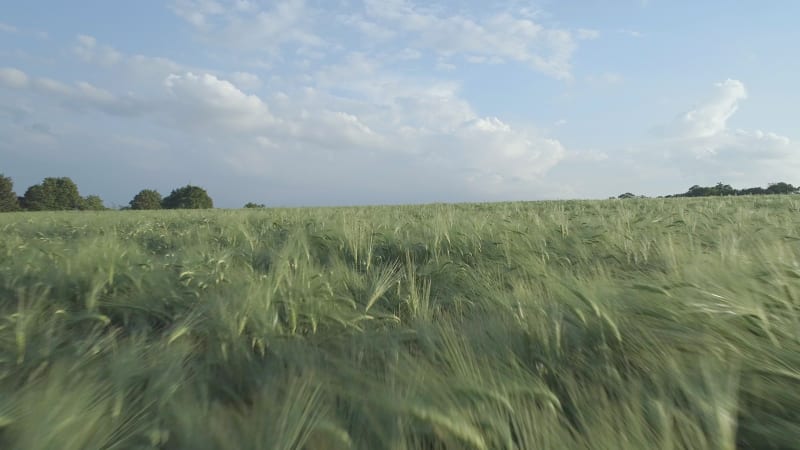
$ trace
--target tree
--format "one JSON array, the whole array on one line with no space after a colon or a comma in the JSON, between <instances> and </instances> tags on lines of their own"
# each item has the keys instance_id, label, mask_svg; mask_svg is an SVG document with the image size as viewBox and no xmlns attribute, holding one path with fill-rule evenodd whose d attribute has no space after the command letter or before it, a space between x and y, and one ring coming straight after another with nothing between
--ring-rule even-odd
<instances>
[{"instance_id":1,"label":"tree","mask_svg":"<svg viewBox=\"0 0 800 450\"><path fill-rule=\"evenodd\" d=\"M718 182L717 185L711 188L711 195L718 196L722 196L735 195L735 190L729 185L721 183L723 182Z\"/></svg>"},{"instance_id":2,"label":"tree","mask_svg":"<svg viewBox=\"0 0 800 450\"><path fill-rule=\"evenodd\" d=\"M754 188L749 188L743 189L738 191L738 195L763 195L767 193L767 192L764 188L760 187L752 187Z\"/></svg>"},{"instance_id":3,"label":"tree","mask_svg":"<svg viewBox=\"0 0 800 450\"><path fill-rule=\"evenodd\" d=\"M783 182L776 183L770 183L766 189L766 193L771 194L792 194L797 192L798 188L790 184Z\"/></svg>"},{"instance_id":4,"label":"tree","mask_svg":"<svg viewBox=\"0 0 800 450\"><path fill-rule=\"evenodd\" d=\"M244 208L253 209L258 209L265 208L267 207L263 204L257 204L252 202L248 202L248 203L244 205Z\"/></svg>"},{"instance_id":5,"label":"tree","mask_svg":"<svg viewBox=\"0 0 800 450\"><path fill-rule=\"evenodd\" d=\"M616 198L620 199L623 199L636 198L636 197L633 193L627 192L623 194L621 194Z\"/></svg>"},{"instance_id":6,"label":"tree","mask_svg":"<svg viewBox=\"0 0 800 450\"><path fill-rule=\"evenodd\" d=\"M28 188L25 193L20 199L20 204L23 209L32 211L47 210L51 205L45 199L46 196L42 185L33 185Z\"/></svg>"},{"instance_id":7,"label":"tree","mask_svg":"<svg viewBox=\"0 0 800 450\"><path fill-rule=\"evenodd\" d=\"M162 209L162 197L160 193L155 190L148 189L144 189L137 194L129 203L130 209L137 210L155 210Z\"/></svg>"},{"instance_id":8,"label":"tree","mask_svg":"<svg viewBox=\"0 0 800 450\"><path fill-rule=\"evenodd\" d=\"M711 188L707 187L702 187L698 185L693 185L695 186L690 187L688 191L681 196L692 197L702 197L711 195Z\"/></svg>"},{"instance_id":9,"label":"tree","mask_svg":"<svg viewBox=\"0 0 800 450\"><path fill-rule=\"evenodd\" d=\"M90 195L84 198L83 197L80 207L81 210L97 211L101 211L106 209L101 198L96 195Z\"/></svg>"},{"instance_id":10,"label":"tree","mask_svg":"<svg viewBox=\"0 0 800 450\"><path fill-rule=\"evenodd\" d=\"M5 212L16 211L20 209L17 195L13 190L13 181L10 177L6 177L0 173L0 212Z\"/></svg>"},{"instance_id":11,"label":"tree","mask_svg":"<svg viewBox=\"0 0 800 450\"><path fill-rule=\"evenodd\" d=\"M50 177L44 179L42 183L28 188L23 197L23 208L33 211L64 210L73 210L80 209L83 202L77 187L73 181L68 177L54 178Z\"/></svg>"},{"instance_id":12,"label":"tree","mask_svg":"<svg viewBox=\"0 0 800 450\"><path fill-rule=\"evenodd\" d=\"M213 208L213 201L203 188L190 185L181 188L173 190L170 195L163 199L162 203L162 207L166 209L208 209Z\"/></svg>"}]
</instances>

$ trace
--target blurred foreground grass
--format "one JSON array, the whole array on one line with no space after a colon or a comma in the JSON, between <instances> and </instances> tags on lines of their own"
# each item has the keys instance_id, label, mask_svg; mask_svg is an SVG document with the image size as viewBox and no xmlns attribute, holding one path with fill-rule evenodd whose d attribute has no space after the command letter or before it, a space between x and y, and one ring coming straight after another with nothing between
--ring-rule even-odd
<instances>
[{"instance_id":1,"label":"blurred foreground grass","mask_svg":"<svg viewBox=\"0 0 800 450\"><path fill-rule=\"evenodd\" d=\"M71 213L17 213L0 215L0 449L673 449L800 448L800 198L773 197L480 204L328 209Z\"/></svg>"}]
</instances>

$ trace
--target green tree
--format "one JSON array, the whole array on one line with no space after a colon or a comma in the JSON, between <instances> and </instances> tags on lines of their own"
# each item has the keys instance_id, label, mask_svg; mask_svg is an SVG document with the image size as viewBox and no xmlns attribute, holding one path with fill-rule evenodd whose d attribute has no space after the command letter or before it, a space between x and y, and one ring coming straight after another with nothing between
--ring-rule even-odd
<instances>
[{"instance_id":1,"label":"green tree","mask_svg":"<svg viewBox=\"0 0 800 450\"><path fill-rule=\"evenodd\" d=\"M17 195L13 190L13 181L10 177L6 177L2 174L0 174L0 212L18 211L20 208Z\"/></svg>"},{"instance_id":2,"label":"green tree","mask_svg":"<svg viewBox=\"0 0 800 450\"><path fill-rule=\"evenodd\" d=\"M265 208L267 207L263 204L259 204L251 202L249 202L244 205L244 208L253 209L258 209Z\"/></svg>"},{"instance_id":3,"label":"green tree","mask_svg":"<svg viewBox=\"0 0 800 450\"><path fill-rule=\"evenodd\" d=\"M155 190L149 189L144 189L137 194L129 203L130 209L137 210L155 210L162 209L162 197L160 193Z\"/></svg>"},{"instance_id":4,"label":"green tree","mask_svg":"<svg viewBox=\"0 0 800 450\"><path fill-rule=\"evenodd\" d=\"M707 192L707 188L704 188L698 185L692 185L685 194L682 194L679 196L696 197L704 196L708 195Z\"/></svg>"},{"instance_id":5,"label":"green tree","mask_svg":"<svg viewBox=\"0 0 800 450\"><path fill-rule=\"evenodd\" d=\"M28 188L25 193L20 199L20 204L23 209L33 211L46 210L50 207L50 203L46 201L44 189L42 185L33 185Z\"/></svg>"},{"instance_id":6,"label":"green tree","mask_svg":"<svg viewBox=\"0 0 800 450\"><path fill-rule=\"evenodd\" d=\"M736 191L729 185L721 183L723 182L718 182L717 185L711 188L711 195L718 196L724 196L735 195Z\"/></svg>"},{"instance_id":7,"label":"green tree","mask_svg":"<svg viewBox=\"0 0 800 450\"><path fill-rule=\"evenodd\" d=\"M783 182L779 182L777 183L770 183L766 189L766 193L771 194L789 194L796 193L799 189L790 184Z\"/></svg>"},{"instance_id":8,"label":"green tree","mask_svg":"<svg viewBox=\"0 0 800 450\"><path fill-rule=\"evenodd\" d=\"M208 209L213 208L213 201L206 191L202 188L196 186L188 185L181 188L173 190L170 195L164 198L162 202L162 207L166 209Z\"/></svg>"},{"instance_id":9,"label":"green tree","mask_svg":"<svg viewBox=\"0 0 800 450\"><path fill-rule=\"evenodd\" d=\"M80 207L81 210L97 211L101 211L107 209L104 205L102 200L99 196L95 195L90 195L84 198L83 197Z\"/></svg>"},{"instance_id":10,"label":"green tree","mask_svg":"<svg viewBox=\"0 0 800 450\"><path fill-rule=\"evenodd\" d=\"M737 195L763 195L767 193L767 192L764 188L760 187L752 187L754 188L749 188L743 189L738 191Z\"/></svg>"},{"instance_id":11,"label":"green tree","mask_svg":"<svg viewBox=\"0 0 800 450\"><path fill-rule=\"evenodd\" d=\"M35 211L62 210L74 210L81 209L83 199L80 195L77 187L73 181L68 177L54 178L50 177L44 179L42 183L28 188L23 197L23 207L28 210Z\"/></svg>"}]
</instances>

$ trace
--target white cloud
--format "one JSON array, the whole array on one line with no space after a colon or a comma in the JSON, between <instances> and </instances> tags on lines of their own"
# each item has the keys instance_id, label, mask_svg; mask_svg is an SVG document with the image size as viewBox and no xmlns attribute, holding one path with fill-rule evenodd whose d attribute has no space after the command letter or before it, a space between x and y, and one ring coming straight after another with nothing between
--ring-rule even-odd
<instances>
[{"instance_id":1,"label":"white cloud","mask_svg":"<svg viewBox=\"0 0 800 450\"><path fill-rule=\"evenodd\" d=\"M97 44L96 38L86 35L78 35L76 39L79 45L83 48L96 48Z\"/></svg>"},{"instance_id":2,"label":"white cloud","mask_svg":"<svg viewBox=\"0 0 800 450\"><path fill-rule=\"evenodd\" d=\"M40 39L47 39L49 33L42 31L20 28L16 26L9 24L0 22L0 33L4 33L24 37L34 37Z\"/></svg>"},{"instance_id":3,"label":"white cloud","mask_svg":"<svg viewBox=\"0 0 800 450\"><path fill-rule=\"evenodd\" d=\"M373 171L382 166L396 167L391 177L436 176L428 183L446 183L454 189L481 196L528 192L538 179L566 156L566 149L557 140L542 136L534 130L514 127L495 117L479 117L459 94L457 84L408 79L383 70L377 63L361 55L352 55L349 61L312 75L318 87L275 93L269 106L260 96L243 94L234 84L211 75L187 73L168 77L164 85L171 94L169 115L176 128L198 136L206 136L227 150L217 157L242 174L287 176L303 166L310 172L330 169L332 164L346 171ZM330 181L328 175L319 175L309 186ZM332 95L327 88L350 92L348 96ZM407 161L398 167L397 159Z\"/></svg>"},{"instance_id":4,"label":"white cloud","mask_svg":"<svg viewBox=\"0 0 800 450\"><path fill-rule=\"evenodd\" d=\"M82 60L89 62L96 62L100 64L110 66L122 61L122 55L117 51L111 47L103 45L99 45L94 37L86 35L78 35L77 42L73 50Z\"/></svg>"},{"instance_id":5,"label":"white cloud","mask_svg":"<svg viewBox=\"0 0 800 450\"><path fill-rule=\"evenodd\" d=\"M347 151L368 152L385 149L387 145L385 137L378 134L362 121L357 115L341 111L325 110L310 112L304 108L301 112L299 117L287 119L290 124L289 128L291 132L289 136L281 136L280 130L277 134L277 138L288 138L304 145L309 144L321 150L337 152Z\"/></svg>"},{"instance_id":6,"label":"white cloud","mask_svg":"<svg viewBox=\"0 0 800 450\"><path fill-rule=\"evenodd\" d=\"M259 88L262 84L261 80L258 75L252 73L246 72L241 72L237 71L231 75L231 79L234 84L241 89L245 89L246 90Z\"/></svg>"},{"instance_id":7,"label":"white cloud","mask_svg":"<svg viewBox=\"0 0 800 450\"><path fill-rule=\"evenodd\" d=\"M411 48L406 47L397 54L397 58L401 60L416 60L421 58L422 54L419 50Z\"/></svg>"},{"instance_id":8,"label":"white cloud","mask_svg":"<svg viewBox=\"0 0 800 450\"><path fill-rule=\"evenodd\" d=\"M636 30L626 29L619 29L618 28L617 33L623 34L630 37L635 38L640 38L644 36L645 35L641 32Z\"/></svg>"},{"instance_id":9,"label":"white cloud","mask_svg":"<svg viewBox=\"0 0 800 450\"><path fill-rule=\"evenodd\" d=\"M329 52L346 47L366 51L384 43L414 44L415 59L429 52L446 59L458 57L473 63L498 63L511 61L524 63L536 70L558 79L571 79L571 60L580 40L594 39L599 36L599 31L588 29L569 30L545 25L535 21L533 16L522 11L504 11L475 17L418 6L404 0L379 1L365 0L363 4L339 5L346 12L337 14L316 4L310 5L303 0L283 0L270 3L269 7L258 6L253 2L237 2L230 0L174 0L170 7L177 15L191 24L211 46L223 44L236 49L238 53L259 53L276 59L287 46L307 59L322 60ZM357 32L361 35L353 42L344 37L348 33L332 32L338 28ZM444 68L448 61L440 61L439 66Z\"/></svg>"},{"instance_id":10,"label":"white cloud","mask_svg":"<svg viewBox=\"0 0 800 450\"><path fill-rule=\"evenodd\" d=\"M738 129L729 124L748 94L745 84L737 80L726 80L714 85L709 96L669 123L658 128L658 133L645 140L625 145L617 145L613 152L600 149L568 150L561 163L543 177L546 183L568 185L574 190L560 195L597 198L629 191L636 194L661 195L682 192L692 185L712 185L720 181L738 188L765 186L769 182L783 181L795 183L800 172L800 142L773 132L760 130L756 128Z\"/></svg>"},{"instance_id":11,"label":"white cloud","mask_svg":"<svg viewBox=\"0 0 800 450\"><path fill-rule=\"evenodd\" d=\"M711 174L716 177L743 184L763 184L766 177L790 178L800 171L800 143L772 132L756 130L730 129L727 123L737 111L741 101L748 97L747 90L741 81L729 79L715 84L714 94L696 107L677 117L672 123L657 129L662 139L653 150L664 154L668 160L678 165L685 173L698 174Z\"/></svg>"},{"instance_id":12,"label":"white cloud","mask_svg":"<svg viewBox=\"0 0 800 450\"><path fill-rule=\"evenodd\" d=\"M438 70L443 71L452 71L456 69L457 67L456 65L448 62L443 58L439 57L437 61L435 68Z\"/></svg>"},{"instance_id":13,"label":"white cloud","mask_svg":"<svg viewBox=\"0 0 800 450\"><path fill-rule=\"evenodd\" d=\"M439 199L502 198L507 195L524 198L540 185L539 179L568 155L561 142L543 134L529 124L480 115L461 94L459 82L403 73L395 67L424 57L428 49L401 45L377 53L353 52L338 63L321 68L312 66L302 73L277 73L263 81L257 74L239 70L225 72L193 67L165 58L126 54L83 34L73 44L74 55L100 69L111 82L102 87L85 82L69 83L6 70L0 73L0 84L15 84L38 94L41 101L83 112L101 113L128 120L124 127L103 138L126 152L140 143L143 150L159 153L163 162L191 159L190 165L199 172L226 173L228 178L266 175L287 187L302 178L307 198L314 198L313 192L339 192L339 203L347 192L355 196L353 202L430 200L436 195L449 195ZM235 12L216 12L212 4L204 4L203 23L210 28L222 26L219 21L240 10L258 11L251 3L218 2ZM104 135L103 127L92 127L92 133ZM124 131L131 128L147 130L146 134ZM362 193L365 185L378 187ZM394 191L398 186L404 186L402 194ZM410 185L407 180L423 179ZM441 63L449 64L443 54Z\"/></svg>"},{"instance_id":14,"label":"white cloud","mask_svg":"<svg viewBox=\"0 0 800 450\"><path fill-rule=\"evenodd\" d=\"M110 46L98 43L94 37L86 35L78 35L73 50L74 54L87 63L97 64L104 68L109 69L121 66L125 69L119 73L119 77L125 77L131 82L156 82L162 80L166 76L171 73L189 69L167 58L138 55L126 55Z\"/></svg>"},{"instance_id":15,"label":"white cloud","mask_svg":"<svg viewBox=\"0 0 800 450\"><path fill-rule=\"evenodd\" d=\"M85 35L78 35L72 50L82 60L88 63L99 64L107 68L122 65L126 68L122 73L130 73L137 77L145 75L155 75L160 78L170 73L186 69L184 66L167 58L124 54L111 46L99 43L93 36Z\"/></svg>"},{"instance_id":16,"label":"white cloud","mask_svg":"<svg viewBox=\"0 0 800 450\"><path fill-rule=\"evenodd\" d=\"M171 3L170 8L177 15L191 24L197 27L203 27L207 25L208 16L214 16L222 13L226 10L219 2L212 0L176 0Z\"/></svg>"},{"instance_id":17,"label":"white cloud","mask_svg":"<svg viewBox=\"0 0 800 450\"><path fill-rule=\"evenodd\" d=\"M225 76L220 72L179 63L169 58L136 54L125 54L108 45L98 43L94 37L86 35L78 35L72 51L85 62L99 65L105 69L112 70L121 84L147 91L155 95L160 94L163 82L169 75L188 72L197 73L209 73L221 78ZM235 71L227 76L234 83L242 89L255 89L261 86L261 81L258 75L243 71Z\"/></svg>"},{"instance_id":18,"label":"white cloud","mask_svg":"<svg viewBox=\"0 0 800 450\"><path fill-rule=\"evenodd\" d=\"M571 78L571 57L577 47L576 39L589 39L597 36L597 32L590 30L580 30L574 33L563 29L546 27L522 15L503 12L479 19L460 15L444 15L402 0L383 1L365 0L367 18L383 23L387 27L399 29L406 33L404 37L442 56L470 56L472 61L495 62L508 60L526 63L537 70L559 79Z\"/></svg>"},{"instance_id":19,"label":"white cloud","mask_svg":"<svg viewBox=\"0 0 800 450\"><path fill-rule=\"evenodd\" d=\"M312 9L307 6L304 0L283 0L271 3L271 8L261 8L256 2L237 0L174 0L169 7L180 17L192 25L207 38L210 44L224 44L235 47L240 53L244 50L274 53L285 45L291 44L314 47L323 45L324 41L315 33Z\"/></svg>"},{"instance_id":20,"label":"white cloud","mask_svg":"<svg viewBox=\"0 0 800 450\"><path fill-rule=\"evenodd\" d=\"M600 32L596 30L590 29L578 29L576 33L577 38L583 40L592 40L596 39L600 36Z\"/></svg>"},{"instance_id":21,"label":"white cloud","mask_svg":"<svg viewBox=\"0 0 800 450\"><path fill-rule=\"evenodd\" d=\"M235 18L225 32L230 40L238 45L244 45L262 48L266 45L271 47L291 43L299 44L305 46L319 46L324 44L323 40L313 32L313 22L310 17L311 13L302 0L286 0L288 1L277 2L272 9L259 11L252 18L248 16Z\"/></svg>"},{"instance_id":22,"label":"white cloud","mask_svg":"<svg viewBox=\"0 0 800 450\"><path fill-rule=\"evenodd\" d=\"M72 86L59 81L43 77L33 78L21 70L10 68L0 69L0 83L19 89L28 89L45 97L57 100L64 105L77 110L98 110L109 114L123 116L137 115L147 110L147 105L132 97L118 97L106 90L97 87L86 82L79 82Z\"/></svg>"},{"instance_id":23,"label":"white cloud","mask_svg":"<svg viewBox=\"0 0 800 450\"><path fill-rule=\"evenodd\" d=\"M266 104L258 96L245 94L233 84L209 74L196 74L190 72L183 74L170 74L164 82L176 109L173 118L192 129L203 129L209 126L221 127L224 131L233 132L248 130L259 130L275 122Z\"/></svg>"},{"instance_id":24,"label":"white cloud","mask_svg":"<svg viewBox=\"0 0 800 450\"><path fill-rule=\"evenodd\" d=\"M116 97L108 91L94 86L86 82L77 82L77 93L82 97L97 103L108 103L116 101Z\"/></svg>"},{"instance_id":25,"label":"white cloud","mask_svg":"<svg viewBox=\"0 0 800 450\"><path fill-rule=\"evenodd\" d=\"M729 79L715 85L716 91L714 96L700 106L681 115L667 129L668 135L675 138L688 139L706 138L716 136L725 131L727 122L736 112L740 101L747 98L747 93L743 83L737 80Z\"/></svg>"},{"instance_id":26,"label":"white cloud","mask_svg":"<svg viewBox=\"0 0 800 450\"><path fill-rule=\"evenodd\" d=\"M366 39L368 43L373 44L389 40L397 36L397 32L379 24L374 21L367 19L360 15L339 15L338 20L346 27L354 29L361 33Z\"/></svg>"},{"instance_id":27,"label":"white cloud","mask_svg":"<svg viewBox=\"0 0 800 450\"><path fill-rule=\"evenodd\" d=\"M65 84L58 81L47 78L36 78L33 82L33 87L38 91L47 94L57 94L63 97L70 96L73 92L72 88Z\"/></svg>"},{"instance_id":28,"label":"white cloud","mask_svg":"<svg viewBox=\"0 0 800 450\"><path fill-rule=\"evenodd\" d=\"M349 98L326 98L322 95L309 101L341 105L358 112L358 119L384 138L384 151L401 154L420 162L440 174L440 178L471 192L483 183L493 186L491 191L499 196L502 192L523 192L565 156L565 148L557 140L549 138L528 127L515 127L495 117L480 117L460 95L458 83L415 79L401 76L382 69L376 62L358 54L354 54L343 64L329 68L315 75L315 79L321 88L335 88L358 94Z\"/></svg>"},{"instance_id":29,"label":"white cloud","mask_svg":"<svg viewBox=\"0 0 800 450\"><path fill-rule=\"evenodd\" d=\"M20 70L13 68L0 68L0 84L4 85L11 88L23 88L27 86L29 81L28 77L25 73Z\"/></svg>"},{"instance_id":30,"label":"white cloud","mask_svg":"<svg viewBox=\"0 0 800 450\"><path fill-rule=\"evenodd\" d=\"M18 29L14 26L4 23L0 23L0 32L9 33L9 34L13 34L18 32Z\"/></svg>"},{"instance_id":31,"label":"white cloud","mask_svg":"<svg viewBox=\"0 0 800 450\"><path fill-rule=\"evenodd\" d=\"M546 173L565 157L566 151L562 144L557 140L539 136L535 133L517 130L495 117L477 118L469 122L456 134L461 142L459 146L464 149L464 154L453 155L457 164L466 164L464 168L470 173L470 181L489 181L495 184L529 182L534 181ZM505 184L502 188L507 189L514 186Z\"/></svg>"},{"instance_id":32,"label":"white cloud","mask_svg":"<svg viewBox=\"0 0 800 450\"><path fill-rule=\"evenodd\" d=\"M153 82L161 80L167 75L179 71L193 70L193 68L178 63L168 58L139 55L128 56L124 57L126 74L131 77L131 82Z\"/></svg>"}]
</instances>

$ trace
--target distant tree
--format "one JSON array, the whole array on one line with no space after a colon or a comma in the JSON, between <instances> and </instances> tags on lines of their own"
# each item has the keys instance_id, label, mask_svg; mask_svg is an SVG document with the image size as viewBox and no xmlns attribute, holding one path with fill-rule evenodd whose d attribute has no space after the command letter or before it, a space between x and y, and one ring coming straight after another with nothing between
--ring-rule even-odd
<instances>
[{"instance_id":1,"label":"distant tree","mask_svg":"<svg viewBox=\"0 0 800 450\"><path fill-rule=\"evenodd\" d=\"M686 193L680 194L675 194L665 197L703 197L707 196L752 195L796 194L800 194L800 188L784 182L772 183L766 188L756 187L741 189L735 189L729 185L720 182L712 187L702 187L698 185L691 186Z\"/></svg>"},{"instance_id":2,"label":"distant tree","mask_svg":"<svg viewBox=\"0 0 800 450\"><path fill-rule=\"evenodd\" d=\"M764 188L760 187L754 187L752 188L748 188L737 191L737 195L763 195L767 193L767 192Z\"/></svg>"},{"instance_id":3,"label":"distant tree","mask_svg":"<svg viewBox=\"0 0 800 450\"><path fill-rule=\"evenodd\" d=\"M695 186L690 187L688 191L681 196L692 197L700 197L707 196L711 195L711 188L706 187L702 187L698 185L693 185Z\"/></svg>"},{"instance_id":4,"label":"distant tree","mask_svg":"<svg viewBox=\"0 0 800 450\"><path fill-rule=\"evenodd\" d=\"M213 201L208 194L202 187L188 185L181 188L173 190L170 195L164 198L162 202L162 207L166 209L208 209L213 208Z\"/></svg>"},{"instance_id":5,"label":"distant tree","mask_svg":"<svg viewBox=\"0 0 800 450\"><path fill-rule=\"evenodd\" d=\"M766 194L792 194L798 192L798 188L790 184L783 182L779 182L777 183L770 183L766 189Z\"/></svg>"},{"instance_id":6,"label":"distant tree","mask_svg":"<svg viewBox=\"0 0 800 450\"><path fill-rule=\"evenodd\" d=\"M130 209L137 210L153 210L162 209L162 198L161 194L154 190L148 189L144 189L137 194L129 203Z\"/></svg>"},{"instance_id":7,"label":"distant tree","mask_svg":"<svg viewBox=\"0 0 800 450\"><path fill-rule=\"evenodd\" d=\"M616 198L621 199L636 198L636 195L632 194L634 193L627 192L623 194L621 194Z\"/></svg>"},{"instance_id":8,"label":"distant tree","mask_svg":"<svg viewBox=\"0 0 800 450\"><path fill-rule=\"evenodd\" d=\"M729 185L720 182L711 189L711 195L720 196L724 196L735 195L736 191Z\"/></svg>"},{"instance_id":9,"label":"distant tree","mask_svg":"<svg viewBox=\"0 0 800 450\"><path fill-rule=\"evenodd\" d=\"M0 173L0 212L5 212L16 211L20 209L20 207L17 194L13 190L13 181L10 177L6 177Z\"/></svg>"},{"instance_id":10,"label":"distant tree","mask_svg":"<svg viewBox=\"0 0 800 450\"><path fill-rule=\"evenodd\" d=\"M718 196L736 195L738 192L729 185L720 182L713 187L702 187L698 185L695 185L689 188L687 192L683 194L677 194L676 197L695 197Z\"/></svg>"},{"instance_id":11,"label":"distant tree","mask_svg":"<svg viewBox=\"0 0 800 450\"><path fill-rule=\"evenodd\" d=\"M244 205L244 208L253 209L258 209L265 208L267 207L263 204L258 204L250 202Z\"/></svg>"},{"instance_id":12,"label":"distant tree","mask_svg":"<svg viewBox=\"0 0 800 450\"><path fill-rule=\"evenodd\" d=\"M74 182L68 177L54 178L45 178L41 184L30 186L23 197L23 208L32 211L65 210L74 210L81 209L83 200L79 193L78 189Z\"/></svg>"},{"instance_id":13,"label":"distant tree","mask_svg":"<svg viewBox=\"0 0 800 450\"><path fill-rule=\"evenodd\" d=\"M104 205L102 200L99 196L95 195L90 195L84 198L83 197L80 207L81 210L96 211L101 211L107 209Z\"/></svg>"}]
</instances>

